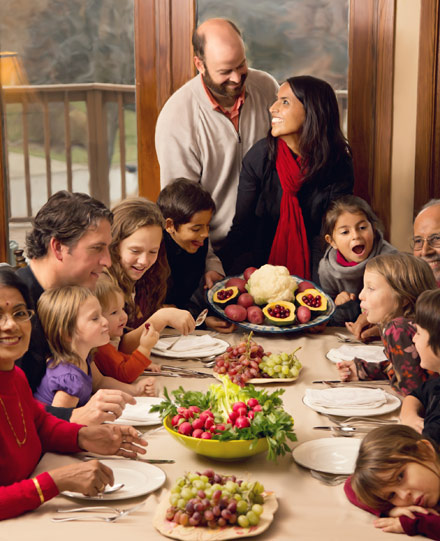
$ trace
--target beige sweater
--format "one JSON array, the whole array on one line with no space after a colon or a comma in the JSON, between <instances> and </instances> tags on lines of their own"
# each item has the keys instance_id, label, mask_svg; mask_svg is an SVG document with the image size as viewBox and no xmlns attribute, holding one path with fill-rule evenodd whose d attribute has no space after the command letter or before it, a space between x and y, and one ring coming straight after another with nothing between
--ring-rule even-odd
<instances>
[{"instance_id":1,"label":"beige sweater","mask_svg":"<svg viewBox=\"0 0 440 541\"><path fill-rule=\"evenodd\" d=\"M199 75L189 81L172 95L161 110L156 126L155 145L160 166L161 186L165 186L177 178L182 177L201 182L202 186L210 193L216 204L217 210L212 220L210 238L215 249L219 247L219 243L226 237L234 217L238 183L242 160L247 151L260 139L265 137L270 126L269 106L275 101L278 88L278 84L272 76L262 71L249 69L246 85L246 97L240 113L238 133L230 120L222 113L214 110L204 89Z\"/></svg>"}]
</instances>

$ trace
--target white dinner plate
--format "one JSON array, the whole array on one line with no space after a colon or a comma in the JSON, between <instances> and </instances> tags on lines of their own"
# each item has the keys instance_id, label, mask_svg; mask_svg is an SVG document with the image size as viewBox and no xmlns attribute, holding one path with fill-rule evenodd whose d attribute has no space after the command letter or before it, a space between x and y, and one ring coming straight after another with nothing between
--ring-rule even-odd
<instances>
[{"instance_id":1,"label":"white dinner plate","mask_svg":"<svg viewBox=\"0 0 440 541\"><path fill-rule=\"evenodd\" d=\"M303 402L304 404L317 412L339 416L374 416L381 415L392 412L400 407L401 403L400 399L396 396L386 392L385 393L387 399L386 403L376 408L367 408L363 409L359 408L341 407L334 408L312 405L305 395L303 398Z\"/></svg>"},{"instance_id":2,"label":"white dinner plate","mask_svg":"<svg viewBox=\"0 0 440 541\"><path fill-rule=\"evenodd\" d=\"M349 475L353 473L361 440L357 438L322 438L305 442L299 445L293 450L292 454L295 461L302 466L325 473Z\"/></svg>"},{"instance_id":3,"label":"white dinner plate","mask_svg":"<svg viewBox=\"0 0 440 541\"><path fill-rule=\"evenodd\" d=\"M163 400L163 398L157 397L135 397L136 403L135 405L127 404L122 414L119 418L112 422L112 424L116 424L134 426L144 426L157 425L163 423L158 412L150 413L149 410L152 405L160 404Z\"/></svg>"},{"instance_id":4,"label":"white dinner plate","mask_svg":"<svg viewBox=\"0 0 440 541\"><path fill-rule=\"evenodd\" d=\"M151 353L157 356L169 358L190 359L196 357L207 357L213 355L219 355L225 352L230 343L217 338L212 338L212 344L208 346L197 347L197 338L200 337L202 339L204 335L189 335L187 336L182 336L179 341L179 348L184 348L185 342L194 343L194 346L186 350L178 350L174 351L173 349L168 350L155 347L152 348ZM160 340L161 344L167 344L171 345L176 339L175 335L172 337L162 337Z\"/></svg>"},{"instance_id":5,"label":"white dinner plate","mask_svg":"<svg viewBox=\"0 0 440 541\"><path fill-rule=\"evenodd\" d=\"M358 358L366 361L367 362L379 362L387 360L387 358L385 354L383 345L379 346L371 345L365 346L367 345L349 345L345 344L338 348L331 348L326 355L327 359L335 363L343 361L349 361Z\"/></svg>"},{"instance_id":6,"label":"white dinner plate","mask_svg":"<svg viewBox=\"0 0 440 541\"><path fill-rule=\"evenodd\" d=\"M113 470L114 484L121 483L125 485L117 492L89 497L79 493L67 491L62 492L62 494L69 497L87 500L93 500L102 501L126 499L136 497L147 494L156 490L164 484L166 479L166 475L163 470L153 465L132 460L107 460L103 459L99 461Z\"/></svg>"}]
</instances>

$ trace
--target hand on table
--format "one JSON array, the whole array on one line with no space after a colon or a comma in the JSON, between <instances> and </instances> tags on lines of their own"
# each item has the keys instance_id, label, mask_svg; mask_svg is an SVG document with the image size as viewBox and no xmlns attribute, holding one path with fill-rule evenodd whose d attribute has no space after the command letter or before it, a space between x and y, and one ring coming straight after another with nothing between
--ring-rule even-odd
<instances>
[{"instance_id":1,"label":"hand on table","mask_svg":"<svg viewBox=\"0 0 440 541\"><path fill-rule=\"evenodd\" d=\"M374 520L373 525L377 528L382 529L382 531L390 533L405 533L401 525L399 518L383 517L385 518L381 518Z\"/></svg>"},{"instance_id":2,"label":"hand on table","mask_svg":"<svg viewBox=\"0 0 440 541\"><path fill-rule=\"evenodd\" d=\"M145 377L132 384L134 391L134 396L157 396L154 378L150 377ZM151 369L151 364L149 368Z\"/></svg>"},{"instance_id":3,"label":"hand on table","mask_svg":"<svg viewBox=\"0 0 440 541\"><path fill-rule=\"evenodd\" d=\"M130 458L136 457L137 453L143 454L147 453L145 447L147 443L139 434L136 429L130 426L112 425L103 425L91 427L84 427L79 430L78 437L78 446L87 451L104 455L118 455Z\"/></svg>"},{"instance_id":4,"label":"hand on table","mask_svg":"<svg viewBox=\"0 0 440 541\"><path fill-rule=\"evenodd\" d=\"M52 478L60 492L65 491L79 492L87 496L94 496L103 491L106 485L113 485L114 481L113 473L111 469L96 460L91 461L74 463L48 472Z\"/></svg>"},{"instance_id":5,"label":"hand on table","mask_svg":"<svg viewBox=\"0 0 440 541\"><path fill-rule=\"evenodd\" d=\"M339 372L339 376L342 381L355 381L359 380L356 370L355 361L339 361L336 366Z\"/></svg>"},{"instance_id":6,"label":"hand on table","mask_svg":"<svg viewBox=\"0 0 440 541\"><path fill-rule=\"evenodd\" d=\"M217 332L225 334L232 333L236 328L236 324L230 323L225 320L223 320L214 316L208 316L205 321L206 327L211 329Z\"/></svg>"},{"instance_id":7,"label":"hand on table","mask_svg":"<svg viewBox=\"0 0 440 541\"><path fill-rule=\"evenodd\" d=\"M112 422L120 416L127 403L134 404L136 403L133 397L129 394L120 390L100 389L92 396L85 406L73 410L70 421L80 424L91 425L99 425L107 421Z\"/></svg>"}]
</instances>

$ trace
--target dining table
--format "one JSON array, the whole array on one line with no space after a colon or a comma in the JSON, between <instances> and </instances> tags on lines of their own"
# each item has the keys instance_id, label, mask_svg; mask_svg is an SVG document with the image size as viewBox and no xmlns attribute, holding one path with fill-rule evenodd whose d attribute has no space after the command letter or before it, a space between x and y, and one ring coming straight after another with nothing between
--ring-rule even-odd
<instances>
[{"instance_id":1,"label":"dining table","mask_svg":"<svg viewBox=\"0 0 440 541\"><path fill-rule=\"evenodd\" d=\"M295 462L291 451L274 462L267 460L265 452L239 461L221 461L199 455L184 447L165 431L152 427L137 427L144 433L148 444L146 457L157 459L174 459L175 463L158 465L166 473L166 482L161 488L149 494L122 501L104 502L117 507L128 507L144 502L143 507L113 523L93 519L93 513L81 515L83 521L58 523L50 519L60 515L59 510L68 509L76 505L95 505L96 503L59 495L35 510L16 518L3 521L0 525L0 541L90 541L153 541L167 539L153 527L153 518L164 492L170 490L177 478L186 472L203 471L210 468L216 472L259 481L276 496L278 508L268 529L257 537L261 541L315 541L323 539L329 541L366 541L379 540L398 541L407 535L385 533L373 526L374 516L351 504L346 498L342 484L330 486L313 477L308 469ZM312 383L316 380L338 380L337 366L326 357L328 350L341 346L336 333L342 330L328 327L320 333L300 332L264 334L255 333L253 339L271 353L292 352L300 347L296 354L302 364L302 369L297 380L287 383L267 383L263 385L267 390L284 389L282 397L285 409L293 418L297 442L289 442L291 449L305 442L319 438L344 439L329 432L314 429L313 427L332 424L328 418L302 403L306 388L325 388L326 384ZM165 388L170 392L181 386L186 390L206 391L216 380L212 378L170 377L156 376L161 393ZM41 459L35 473L45 471L84 458L80 455L66 456L47 453ZM152 356L153 362L212 372L212 368L205 368L200 360L163 358ZM238 328L234 333L217 336L232 345L237 344L247 336L246 330ZM380 417L391 420L398 419L399 409ZM214 531L207 531L207 539L215 539ZM197 335L209 332L196 330ZM385 385L387 392L393 392L389 386Z\"/></svg>"}]
</instances>

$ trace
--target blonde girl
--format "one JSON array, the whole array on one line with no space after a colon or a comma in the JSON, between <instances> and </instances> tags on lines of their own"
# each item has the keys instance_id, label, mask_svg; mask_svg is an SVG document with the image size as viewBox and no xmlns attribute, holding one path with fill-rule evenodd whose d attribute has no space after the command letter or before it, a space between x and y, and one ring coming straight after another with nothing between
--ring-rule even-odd
<instances>
[{"instance_id":1,"label":"blonde girl","mask_svg":"<svg viewBox=\"0 0 440 541\"><path fill-rule=\"evenodd\" d=\"M93 358L95 364L103 375L110 376L122 382L131 383L147 369L156 372L160 371L160 366L151 362L149 358L152 348L157 342L159 335L152 325L143 326L143 330L138 348L131 354L126 354L118 350L119 343L123 334L127 319L127 315L124 309L124 296L122 290L114 283L106 277L101 277L98 281L94 292L101 305L103 315L108 323L110 342L97 348Z\"/></svg>"},{"instance_id":2,"label":"blonde girl","mask_svg":"<svg viewBox=\"0 0 440 541\"><path fill-rule=\"evenodd\" d=\"M424 437L412 428L404 425L386 425L371 431L364 439L360 447L353 476L346 482L345 491L349 500L356 505L381 517L375 520L374 526L386 532L414 535L421 534L431 539L440 540L440 517L438 513L438 506L440 498L440 460L438 447L435 443Z\"/></svg>"},{"instance_id":3,"label":"blonde girl","mask_svg":"<svg viewBox=\"0 0 440 541\"><path fill-rule=\"evenodd\" d=\"M134 396L145 395L154 396L154 379L144 378L135 384L129 385L102 375L93 362L90 355L91 349L104 345L109 341L108 322L102 315L101 307L97 298L89 289L78 286L65 286L67 287L46 290L41 296L38 303L38 314L52 353L52 358L48 360L47 370L34 396L43 403L59 407L73 408L82 406L88 402L92 393L101 388L122 390Z\"/></svg>"},{"instance_id":4,"label":"blonde girl","mask_svg":"<svg viewBox=\"0 0 440 541\"><path fill-rule=\"evenodd\" d=\"M398 252L395 248L383 239L379 220L367 202L358 196L347 195L332 201L326 213L323 225L323 234L328 247L319 264L319 280L324 291L334 298L337 309L330 321L329 325L343 325L348 321L355 321L361 313L358 298L363 285L363 274L368 261L380 254Z\"/></svg>"},{"instance_id":5,"label":"blonde girl","mask_svg":"<svg viewBox=\"0 0 440 541\"><path fill-rule=\"evenodd\" d=\"M173 308L161 308L165 298L169 271L162 234L165 223L159 208L156 204L143 198L139 197L126 200L117 205L113 210L112 241L110 247L112 266L107 272L123 291L125 304L128 315L128 326L135 331L124 334L119 348L126 353L131 353L139 344L139 340L143 330L141 326L147 319L159 332L167 325L174 327L184 334L194 331L194 320L189 312Z\"/></svg>"},{"instance_id":6,"label":"blonde girl","mask_svg":"<svg viewBox=\"0 0 440 541\"><path fill-rule=\"evenodd\" d=\"M431 269L425 261L408 254L398 253L377 256L366 264L364 276L364 286L360 294L361 306L369 323L378 325L388 360L378 363L368 363L359 359L341 362L337 366L342 381L374 379L389 379L394 389L405 395L415 389L432 374L420 368L420 360L412 340L416 330L413 321L417 297L424 291L436 287L435 279Z\"/></svg>"}]
</instances>

